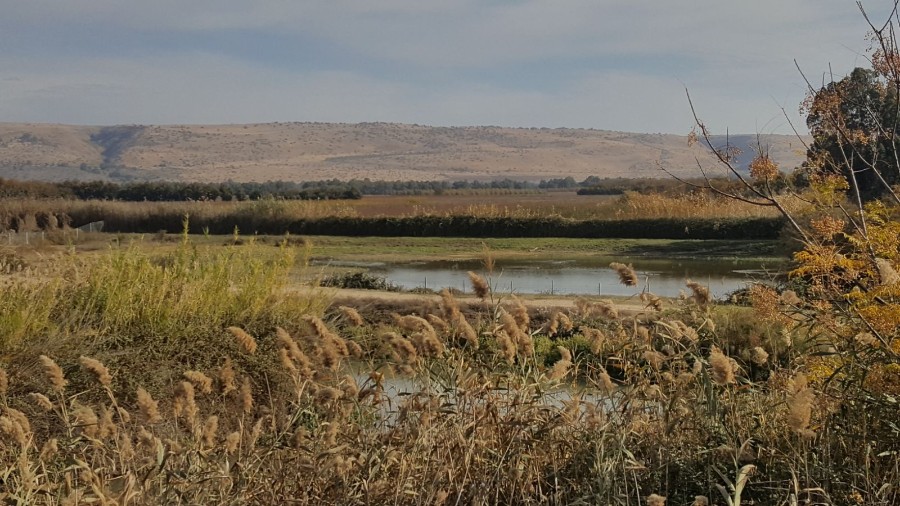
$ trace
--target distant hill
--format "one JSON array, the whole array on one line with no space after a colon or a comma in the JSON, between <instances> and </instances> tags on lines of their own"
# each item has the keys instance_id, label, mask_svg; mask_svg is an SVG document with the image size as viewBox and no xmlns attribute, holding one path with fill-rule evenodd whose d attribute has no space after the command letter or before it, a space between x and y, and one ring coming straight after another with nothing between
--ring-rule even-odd
<instances>
[{"instance_id":1,"label":"distant hill","mask_svg":"<svg viewBox=\"0 0 900 506\"><path fill-rule=\"evenodd\" d=\"M659 165L676 174L686 176L697 175L697 159L714 173L720 173L710 152L699 146L689 147L685 136L576 129L477 127L438 127L385 123L338 124L324 123L279 123L232 125L180 125L158 126L126 125L103 127L15 123L0 123L0 177L51 180L69 179L215 181L309 180L367 178L375 180L473 180L512 179L533 181L571 176L580 181L587 177L666 177ZM804 160L804 146L795 136L765 135L759 138L774 160L789 171ZM756 135L731 135L728 142L744 151L736 163L745 168L752 158ZM716 137L715 143L725 145L724 137Z\"/></svg>"}]
</instances>

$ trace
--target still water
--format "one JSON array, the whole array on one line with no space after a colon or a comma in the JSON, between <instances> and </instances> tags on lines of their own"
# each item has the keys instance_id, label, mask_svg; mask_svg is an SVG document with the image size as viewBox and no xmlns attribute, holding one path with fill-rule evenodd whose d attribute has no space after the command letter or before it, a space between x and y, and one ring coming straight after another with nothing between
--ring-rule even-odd
<instances>
[{"instance_id":1,"label":"still water","mask_svg":"<svg viewBox=\"0 0 900 506\"><path fill-rule=\"evenodd\" d=\"M676 297L682 289L687 292L685 281L690 279L708 286L713 297L720 298L754 281L769 282L775 266L763 264L761 260L634 259L610 258L599 257L589 260L577 260L508 262L498 262L489 280L495 291L528 294L590 295L631 296L645 288L659 296ZM481 263L476 261L431 261L399 264L377 264L367 266L371 273L385 277L387 281L406 289L425 288L436 290L447 287L457 288L467 292L472 291L466 271L471 270L488 278ZM614 261L632 263L640 278L638 287L627 287L620 284L616 273L607 266Z\"/></svg>"}]
</instances>

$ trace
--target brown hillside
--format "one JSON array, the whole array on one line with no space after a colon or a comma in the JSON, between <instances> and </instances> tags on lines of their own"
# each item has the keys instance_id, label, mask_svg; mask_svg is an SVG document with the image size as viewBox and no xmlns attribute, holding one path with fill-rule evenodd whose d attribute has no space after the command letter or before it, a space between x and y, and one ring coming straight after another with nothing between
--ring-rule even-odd
<instances>
[{"instance_id":1,"label":"brown hillside","mask_svg":"<svg viewBox=\"0 0 900 506\"><path fill-rule=\"evenodd\" d=\"M231 179L238 181L345 179L366 178L388 180L459 180L507 178L533 180L570 176L579 181L591 175L602 177L665 177L658 164L679 175L696 175L696 157L709 167L716 166L708 152L698 147L689 147L685 136L576 129L535 129L488 127L439 127L378 123L348 124L305 123L272 123L266 124L91 127L31 124L0 124L0 176L45 179L98 177L216 181ZM792 136L764 136L773 157L788 169L802 161L802 143ZM732 142L744 149L756 136L731 136ZM125 169L98 171L94 168L104 164ZM78 169L81 164L88 166L87 171Z\"/></svg>"}]
</instances>

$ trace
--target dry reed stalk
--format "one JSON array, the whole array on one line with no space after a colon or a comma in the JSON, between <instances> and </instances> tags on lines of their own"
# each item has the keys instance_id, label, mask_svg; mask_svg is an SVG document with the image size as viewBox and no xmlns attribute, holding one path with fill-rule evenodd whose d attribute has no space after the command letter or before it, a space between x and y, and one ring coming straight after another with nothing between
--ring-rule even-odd
<instances>
[{"instance_id":1,"label":"dry reed stalk","mask_svg":"<svg viewBox=\"0 0 900 506\"><path fill-rule=\"evenodd\" d=\"M783 304L794 306L800 306L802 303L802 298L801 300L794 290L786 290L780 295L780 299Z\"/></svg>"},{"instance_id":2,"label":"dry reed stalk","mask_svg":"<svg viewBox=\"0 0 900 506\"><path fill-rule=\"evenodd\" d=\"M253 408L254 401L252 393L252 387L248 377L244 377L240 390L240 398L242 411L245 415L249 415Z\"/></svg>"},{"instance_id":3,"label":"dry reed stalk","mask_svg":"<svg viewBox=\"0 0 900 506\"><path fill-rule=\"evenodd\" d=\"M226 357L223 365L219 371L218 377L221 387L221 391L224 396L237 389L235 381L235 372L230 357Z\"/></svg>"},{"instance_id":4,"label":"dry reed stalk","mask_svg":"<svg viewBox=\"0 0 900 506\"><path fill-rule=\"evenodd\" d=\"M56 438L51 438L45 442L41 449L39 460L45 462L51 461L57 454L59 450L58 441Z\"/></svg>"},{"instance_id":5,"label":"dry reed stalk","mask_svg":"<svg viewBox=\"0 0 900 506\"><path fill-rule=\"evenodd\" d=\"M430 314L426 314L426 318L431 325L435 328L435 330L445 334L450 331L450 325L444 320L440 317L436 315L428 313Z\"/></svg>"},{"instance_id":6,"label":"dry reed stalk","mask_svg":"<svg viewBox=\"0 0 900 506\"><path fill-rule=\"evenodd\" d=\"M655 494L651 494L651 495L647 497L647 501L646 502L647 506L665 506L666 501L666 497Z\"/></svg>"},{"instance_id":7,"label":"dry reed stalk","mask_svg":"<svg viewBox=\"0 0 900 506\"><path fill-rule=\"evenodd\" d=\"M880 280L880 284L883 286L892 286L900 283L900 275L894 268L889 260L882 258L876 258L875 261L876 268L879 274Z\"/></svg>"},{"instance_id":8,"label":"dry reed stalk","mask_svg":"<svg viewBox=\"0 0 900 506\"><path fill-rule=\"evenodd\" d=\"M444 354L445 348L442 342L438 339L434 333L429 333L426 331L413 333L408 339L416 346L417 350L421 356L430 357L438 357Z\"/></svg>"},{"instance_id":9,"label":"dry reed stalk","mask_svg":"<svg viewBox=\"0 0 900 506\"><path fill-rule=\"evenodd\" d=\"M47 378L53 390L58 393L62 393L68 383L61 369L58 364L46 355L40 355L39 359L43 366Z\"/></svg>"},{"instance_id":10,"label":"dry reed stalk","mask_svg":"<svg viewBox=\"0 0 900 506\"><path fill-rule=\"evenodd\" d=\"M527 332L530 325L530 317L527 308L520 298L513 294L511 294L512 307L509 311L519 327L523 332Z\"/></svg>"},{"instance_id":11,"label":"dry reed stalk","mask_svg":"<svg viewBox=\"0 0 900 506\"><path fill-rule=\"evenodd\" d=\"M82 355L79 359L80 363L85 370L91 373L100 384L108 388L111 384L112 378L108 370L103 363L98 360Z\"/></svg>"},{"instance_id":12,"label":"dry reed stalk","mask_svg":"<svg viewBox=\"0 0 900 506\"><path fill-rule=\"evenodd\" d=\"M114 411L102 405L100 409L100 414L98 418L98 438L103 439L114 437L118 434L118 427L113 419Z\"/></svg>"},{"instance_id":13,"label":"dry reed stalk","mask_svg":"<svg viewBox=\"0 0 900 506\"><path fill-rule=\"evenodd\" d=\"M19 424L26 433L31 433L31 425L29 420L23 412L13 408L7 407L5 409L6 416L14 421Z\"/></svg>"},{"instance_id":14,"label":"dry reed stalk","mask_svg":"<svg viewBox=\"0 0 900 506\"><path fill-rule=\"evenodd\" d=\"M218 417L215 415L210 415L206 420L202 428L201 439L202 443L205 447L210 448L214 446L218 428Z\"/></svg>"},{"instance_id":15,"label":"dry reed stalk","mask_svg":"<svg viewBox=\"0 0 900 506\"><path fill-rule=\"evenodd\" d=\"M815 394L808 386L807 377L799 372L790 383L789 387L794 392L788 401L788 405L789 409L787 417L788 426L795 432L804 437L815 437L815 432L809 429L811 419L812 407L815 400Z\"/></svg>"},{"instance_id":16,"label":"dry reed stalk","mask_svg":"<svg viewBox=\"0 0 900 506\"><path fill-rule=\"evenodd\" d=\"M415 363L418 359L418 352L415 346L410 341L396 333L392 332L388 332L382 335L382 340L388 343L393 351L393 355L398 362L408 364Z\"/></svg>"},{"instance_id":17,"label":"dry reed stalk","mask_svg":"<svg viewBox=\"0 0 900 506\"><path fill-rule=\"evenodd\" d=\"M365 324L365 320L358 311L354 308L342 305L338 307L348 322L355 326L362 326Z\"/></svg>"},{"instance_id":18,"label":"dry reed stalk","mask_svg":"<svg viewBox=\"0 0 900 506\"><path fill-rule=\"evenodd\" d=\"M660 297L652 293L644 291L640 295L640 300L645 303L645 307L654 309L656 311L662 311L662 301Z\"/></svg>"},{"instance_id":19,"label":"dry reed stalk","mask_svg":"<svg viewBox=\"0 0 900 506\"><path fill-rule=\"evenodd\" d=\"M750 356L750 361L759 366L764 366L767 362L769 355L762 347L757 346L751 349L749 356Z\"/></svg>"},{"instance_id":20,"label":"dry reed stalk","mask_svg":"<svg viewBox=\"0 0 900 506\"><path fill-rule=\"evenodd\" d=\"M227 435L225 439L225 450L227 454L234 454L238 450L241 440L241 433L238 431L234 431Z\"/></svg>"},{"instance_id":21,"label":"dry reed stalk","mask_svg":"<svg viewBox=\"0 0 900 506\"><path fill-rule=\"evenodd\" d=\"M626 286L636 286L638 283L638 278L637 274L631 265L627 265L617 262L612 262L609 267L617 272L620 280L620 283Z\"/></svg>"},{"instance_id":22,"label":"dry reed stalk","mask_svg":"<svg viewBox=\"0 0 900 506\"><path fill-rule=\"evenodd\" d=\"M203 373L199 371L192 370L188 370L183 373L183 377L188 380L198 388L202 394L208 394L212 393L213 380Z\"/></svg>"},{"instance_id":23,"label":"dry reed stalk","mask_svg":"<svg viewBox=\"0 0 900 506\"><path fill-rule=\"evenodd\" d=\"M28 397L32 399L36 405L46 412L51 411L54 407L52 403L49 398L42 394L34 392L28 394Z\"/></svg>"},{"instance_id":24,"label":"dry reed stalk","mask_svg":"<svg viewBox=\"0 0 900 506\"><path fill-rule=\"evenodd\" d=\"M302 352L297 344L289 334L282 327L276 327L277 342L281 347L279 352L282 357L282 364L296 373L298 373L304 378L312 378L314 373L310 359ZM284 361L288 361L290 365Z\"/></svg>"},{"instance_id":25,"label":"dry reed stalk","mask_svg":"<svg viewBox=\"0 0 900 506\"><path fill-rule=\"evenodd\" d=\"M26 431L19 423L7 416L0 416L0 433L4 434L11 439L24 448L28 445L29 437Z\"/></svg>"},{"instance_id":26,"label":"dry reed stalk","mask_svg":"<svg viewBox=\"0 0 900 506\"><path fill-rule=\"evenodd\" d=\"M9 381L8 374L4 368L0 368L0 397L7 395L9 385Z\"/></svg>"},{"instance_id":27,"label":"dry reed stalk","mask_svg":"<svg viewBox=\"0 0 900 506\"><path fill-rule=\"evenodd\" d=\"M608 319L613 320L617 320L619 316L618 312L612 300L606 299L601 299L595 303L595 308L599 311L600 315Z\"/></svg>"},{"instance_id":28,"label":"dry reed stalk","mask_svg":"<svg viewBox=\"0 0 900 506\"><path fill-rule=\"evenodd\" d=\"M146 390L141 387L138 387L137 392L137 402L141 415L146 423L151 424L159 423L162 419L159 410L158 403Z\"/></svg>"},{"instance_id":29,"label":"dry reed stalk","mask_svg":"<svg viewBox=\"0 0 900 506\"><path fill-rule=\"evenodd\" d=\"M99 428L99 420L93 409L85 405L78 405L71 412L77 426L83 434L91 438L95 438L98 436Z\"/></svg>"},{"instance_id":30,"label":"dry reed stalk","mask_svg":"<svg viewBox=\"0 0 900 506\"><path fill-rule=\"evenodd\" d=\"M583 327L582 332L585 338L589 341L592 354L598 355L601 351L606 340L606 335L602 330L588 327Z\"/></svg>"},{"instance_id":31,"label":"dry reed stalk","mask_svg":"<svg viewBox=\"0 0 900 506\"><path fill-rule=\"evenodd\" d=\"M710 351L709 360L712 370L712 376L714 381L720 385L727 385L735 382L735 369L734 364L730 358L723 354L721 350L714 345Z\"/></svg>"},{"instance_id":32,"label":"dry reed stalk","mask_svg":"<svg viewBox=\"0 0 900 506\"><path fill-rule=\"evenodd\" d=\"M655 371L659 371L661 368L665 358L662 354L654 350L648 350L643 353L642 357L651 367Z\"/></svg>"},{"instance_id":33,"label":"dry reed stalk","mask_svg":"<svg viewBox=\"0 0 900 506\"><path fill-rule=\"evenodd\" d=\"M484 278L477 274L468 270L467 274L472 285L474 294L479 298L483 300L487 298L490 293L490 286Z\"/></svg>"},{"instance_id":34,"label":"dry reed stalk","mask_svg":"<svg viewBox=\"0 0 900 506\"><path fill-rule=\"evenodd\" d=\"M691 290L693 294L691 298L693 301L699 305L705 305L712 301L708 287L688 279L685 284Z\"/></svg>"},{"instance_id":35,"label":"dry reed stalk","mask_svg":"<svg viewBox=\"0 0 900 506\"><path fill-rule=\"evenodd\" d=\"M446 321L454 322L458 321L461 314L458 303L450 291L446 288L441 290L440 294L442 301L442 310L443 316Z\"/></svg>"},{"instance_id":36,"label":"dry reed stalk","mask_svg":"<svg viewBox=\"0 0 900 506\"><path fill-rule=\"evenodd\" d=\"M257 342L251 335L241 328L234 326L227 327L227 329L236 339L245 352L249 354L254 354L257 349Z\"/></svg>"},{"instance_id":37,"label":"dry reed stalk","mask_svg":"<svg viewBox=\"0 0 900 506\"><path fill-rule=\"evenodd\" d=\"M569 372L573 364L571 352L566 348L558 345L557 349L559 352L561 357L552 367L547 377L552 381L556 381L565 377Z\"/></svg>"},{"instance_id":38,"label":"dry reed stalk","mask_svg":"<svg viewBox=\"0 0 900 506\"><path fill-rule=\"evenodd\" d=\"M198 409L196 402L195 390L192 383L188 381L181 381L176 389L173 405L173 410L176 417L182 416L191 427L197 424Z\"/></svg>"},{"instance_id":39,"label":"dry reed stalk","mask_svg":"<svg viewBox=\"0 0 900 506\"><path fill-rule=\"evenodd\" d=\"M501 328L494 333L498 346L498 350L500 354L508 363L513 364L517 350L517 346L509 335Z\"/></svg>"},{"instance_id":40,"label":"dry reed stalk","mask_svg":"<svg viewBox=\"0 0 900 506\"><path fill-rule=\"evenodd\" d=\"M459 333L463 338L469 347L477 350L480 344L478 334L472 326L460 312L456 325Z\"/></svg>"}]
</instances>

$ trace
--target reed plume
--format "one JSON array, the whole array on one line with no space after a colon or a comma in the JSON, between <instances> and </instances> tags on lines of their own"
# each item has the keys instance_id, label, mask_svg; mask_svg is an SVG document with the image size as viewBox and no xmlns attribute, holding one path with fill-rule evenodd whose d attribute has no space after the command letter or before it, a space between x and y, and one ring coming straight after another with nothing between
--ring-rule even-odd
<instances>
[{"instance_id":1,"label":"reed plume","mask_svg":"<svg viewBox=\"0 0 900 506\"><path fill-rule=\"evenodd\" d=\"M585 338L589 341L592 354L598 355L601 351L606 340L606 335L602 330L589 327L582 327L581 330Z\"/></svg>"},{"instance_id":2,"label":"reed plume","mask_svg":"<svg viewBox=\"0 0 900 506\"><path fill-rule=\"evenodd\" d=\"M558 345L557 349L560 354L560 359L554 363L547 377L552 381L556 381L561 379L567 375L573 364L571 352L566 348Z\"/></svg>"},{"instance_id":3,"label":"reed plume","mask_svg":"<svg viewBox=\"0 0 900 506\"><path fill-rule=\"evenodd\" d=\"M0 416L0 433L4 434L11 439L24 448L28 445L29 437L27 433L21 425L11 418L7 416Z\"/></svg>"},{"instance_id":4,"label":"reed plume","mask_svg":"<svg viewBox=\"0 0 900 506\"><path fill-rule=\"evenodd\" d=\"M236 339L245 352L249 354L254 354L257 349L257 342L251 335L241 328L234 326L227 327L227 329Z\"/></svg>"},{"instance_id":5,"label":"reed plume","mask_svg":"<svg viewBox=\"0 0 900 506\"><path fill-rule=\"evenodd\" d=\"M199 411L196 403L195 394L195 390L192 383L188 381L181 381L176 388L173 404L173 410L176 417L183 417L190 426L196 425L197 421L197 416Z\"/></svg>"},{"instance_id":6,"label":"reed plume","mask_svg":"<svg viewBox=\"0 0 900 506\"><path fill-rule=\"evenodd\" d=\"M85 405L79 405L74 408L71 413L75 421L75 424L83 434L91 438L95 438L98 436L99 428L99 420L93 409Z\"/></svg>"},{"instance_id":7,"label":"reed plume","mask_svg":"<svg viewBox=\"0 0 900 506\"><path fill-rule=\"evenodd\" d=\"M595 308L599 311L600 315L608 319L613 320L617 320L619 316L618 311L614 304L612 300L606 299L601 299L595 303Z\"/></svg>"},{"instance_id":8,"label":"reed plume","mask_svg":"<svg viewBox=\"0 0 900 506\"><path fill-rule=\"evenodd\" d=\"M712 301L708 287L688 279L685 284L692 292L691 299L699 305L705 305Z\"/></svg>"},{"instance_id":9,"label":"reed plume","mask_svg":"<svg viewBox=\"0 0 900 506\"><path fill-rule=\"evenodd\" d=\"M890 261L884 258L876 258L875 261L876 268L879 274L880 282L882 286L892 286L900 283L900 274L895 270Z\"/></svg>"},{"instance_id":10,"label":"reed plume","mask_svg":"<svg viewBox=\"0 0 900 506\"><path fill-rule=\"evenodd\" d=\"M710 352L709 358L709 362L711 366L713 380L720 385L727 385L735 382L735 368L731 359L722 353L718 347L713 346Z\"/></svg>"},{"instance_id":11,"label":"reed plume","mask_svg":"<svg viewBox=\"0 0 900 506\"><path fill-rule=\"evenodd\" d=\"M14 421L19 424L26 433L31 433L31 426L30 422L28 418L23 412L13 408L7 407L5 409L6 416Z\"/></svg>"},{"instance_id":12,"label":"reed plume","mask_svg":"<svg viewBox=\"0 0 900 506\"><path fill-rule=\"evenodd\" d=\"M512 307L510 313L519 327L523 332L527 332L530 325L530 317L527 308L520 298L513 294L511 295Z\"/></svg>"},{"instance_id":13,"label":"reed plume","mask_svg":"<svg viewBox=\"0 0 900 506\"><path fill-rule=\"evenodd\" d=\"M45 373L47 379L51 385L52 389L58 393L62 393L68 383L61 369L58 364L46 355L40 355L39 359L43 366Z\"/></svg>"},{"instance_id":14,"label":"reed plume","mask_svg":"<svg viewBox=\"0 0 900 506\"><path fill-rule=\"evenodd\" d=\"M446 288L441 290L440 294L442 301L441 305L443 316L446 321L454 322L458 320L461 315L458 303L450 291Z\"/></svg>"},{"instance_id":15,"label":"reed plume","mask_svg":"<svg viewBox=\"0 0 900 506\"><path fill-rule=\"evenodd\" d=\"M212 391L213 380L200 371L188 370L183 373L183 377L188 380L198 388L202 394L210 394Z\"/></svg>"},{"instance_id":16,"label":"reed plume","mask_svg":"<svg viewBox=\"0 0 900 506\"><path fill-rule=\"evenodd\" d=\"M219 371L218 378L220 383L222 395L226 395L237 389L235 382L235 372L230 357L226 357L224 362Z\"/></svg>"},{"instance_id":17,"label":"reed plume","mask_svg":"<svg viewBox=\"0 0 900 506\"><path fill-rule=\"evenodd\" d=\"M501 328L494 333L498 346L498 350L500 354L508 363L513 364L516 355L517 347L512 338Z\"/></svg>"},{"instance_id":18,"label":"reed plume","mask_svg":"<svg viewBox=\"0 0 900 506\"><path fill-rule=\"evenodd\" d=\"M450 330L450 325L444 320L440 317L436 315L430 313L426 315L426 318L431 325L435 328L435 330L445 334Z\"/></svg>"},{"instance_id":19,"label":"reed plume","mask_svg":"<svg viewBox=\"0 0 900 506\"><path fill-rule=\"evenodd\" d=\"M244 377L240 390L240 398L242 411L246 415L250 414L253 408L254 402L250 381L248 377Z\"/></svg>"},{"instance_id":20,"label":"reed plume","mask_svg":"<svg viewBox=\"0 0 900 506\"><path fill-rule=\"evenodd\" d=\"M33 392L28 394L28 397L32 399L34 403L44 411L51 411L53 408L53 404L48 397L39 393Z\"/></svg>"},{"instance_id":21,"label":"reed plume","mask_svg":"<svg viewBox=\"0 0 900 506\"><path fill-rule=\"evenodd\" d=\"M91 373L100 384L108 388L111 384L112 378L108 370L103 363L98 360L82 355L79 359L80 363L85 370Z\"/></svg>"},{"instance_id":22,"label":"reed plume","mask_svg":"<svg viewBox=\"0 0 900 506\"><path fill-rule=\"evenodd\" d=\"M795 432L805 437L815 437L815 432L809 429L811 419L812 407L815 400L815 395L812 389L809 388L806 376L799 372L791 382L789 386L793 391L793 395L789 398L788 403L789 410L787 417L787 422L790 428Z\"/></svg>"},{"instance_id":23,"label":"reed plume","mask_svg":"<svg viewBox=\"0 0 900 506\"><path fill-rule=\"evenodd\" d=\"M358 311L354 308L342 305L337 308L342 312L342 313L345 318L351 325L356 326L362 326L365 324L365 320Z\"/></svg>"},{"instance_id":24,"label":"reed plume","mask_svg":"<svg viewBox=\"0 0 900 506\"><path fill-rule=\"evenodd\" d=\"M615 270L619 277L620 283L626 286L636 286L638 283L638 278L637 274L631 265L627 265L617 262L613 262L608 266L612 269Z\"/></svg>"},{"instance_id":25,"label":"reed plume","mask_svg":"<svg viewBox=\"0 0 900 506\"><path fill-rule=\"evenodd\" d=\"M490 292L490 286L484 278L477 274L471 271L468 271L467 274L473 287L473 291L477 297L483 300L489 296Z\"/></svg>"},{"instance_id":26,"label":"reed plume","mask_svg":"<svg viewBox=\"0 0 900 506\"><path fill-rule=\"evenodd\" d=\"M137 402L140 413L146 423L151 424L159 423L162 419L159 410L158 401L154 400L150 394L143 387L138 387L137 392Z\"/></svg>"},{"instance_id":27,"label":"reed plume","mask_svg":"<svg viewBox=\"0 0 900 506\"><path fill-rule=\"evenodd\" d=\"M460 312L456 321L456 325L458 332L463 338L467 344L469 346L476 350L479 346L479 339L476 331Z\"/></svg>"},{"instance_id":28,"label":"reed plume","mask_svg":"<svg viewBox=\"0 0 900 506\"><path fill-rule=\"evenodd\" d=\"M215 415L210 415L206 420L202 428L201 439L202 443L205 447L210 448L214 446L218 428L218 417Z\"/></svg>"},{"instance_id":29,"label":"reed plume","mask_svg":"<svg viewBox=\"0 0 900 506\"><path fill-rule=\"evenodd\" d=\"M647 506L665 506L666 501L666 497L655 494L651 494L651 495L647 497L647 501L646 502Z\"/></svg>"}]
</instances>

